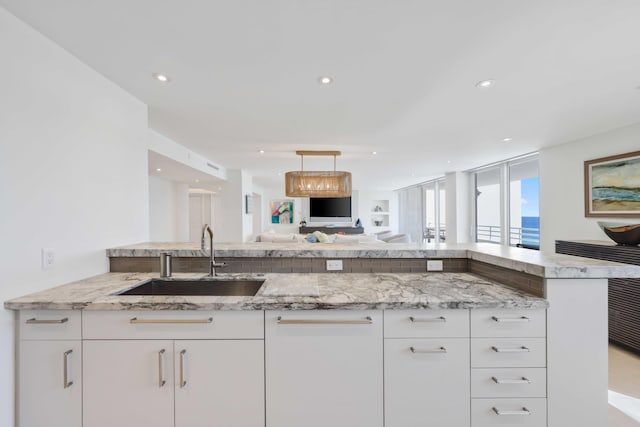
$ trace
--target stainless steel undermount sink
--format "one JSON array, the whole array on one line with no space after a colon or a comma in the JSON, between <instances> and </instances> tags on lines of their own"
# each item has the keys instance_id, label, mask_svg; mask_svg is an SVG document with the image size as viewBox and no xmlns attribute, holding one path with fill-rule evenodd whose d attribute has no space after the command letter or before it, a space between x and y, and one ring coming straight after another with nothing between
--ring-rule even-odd
<instances>
[{"instance_id":1,"label":"stainless steel undermount sink","mask_svg":"<svg viewBox=\"0 0 640 427\"><path fill-rule=\"evenodd\" d=\"M265 280L238 278L209 277L197 279L175 279L153 278L145 281L127 290L117 293L117 295L151 295L174 296L195 296L199 295L212 296L255 296L261 287Z\"/></svg>"}]
</instances>

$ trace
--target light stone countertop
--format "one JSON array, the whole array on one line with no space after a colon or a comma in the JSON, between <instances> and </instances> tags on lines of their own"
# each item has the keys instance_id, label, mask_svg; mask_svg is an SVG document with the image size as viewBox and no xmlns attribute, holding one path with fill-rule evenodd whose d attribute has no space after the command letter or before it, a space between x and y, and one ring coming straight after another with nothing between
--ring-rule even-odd
<instances>
[{"instance_id":1,"label":"light stone countertop","mask_svg":"<svg viewBox=\"0 0 640 427\"><path fill-rule=\"evenodd\" d=\"M226 274L219 277L241 277L264 278L265 282L255 297L221 296L133 296L116 294L156 275L152 273L108 273L45 290L5 302L5 308L17 310L38 309L133 310L272 310L343 309L361 310L368 309L517 308L547 308L547 301L468 273L380 274L358 274L354 273L330 274L276 274L252 275ZM174 278L199 278L203 274L175 274Z\"/></svg>"},{"instance_id":2,"label":"light stone countertop","mask_svg":"<svg viewBox=\"0 0 640 427\"><path fill-rule=\"evenodd\" d=\"M488 243L468 244L390 244L384 243L356 244L308 243L214 243L215 257L270 257L311 258L316 257L335 258L467 258L545 278L640 278L640 266L598 260L567 255L549 253ZM201 250L197 243L141 243L106 250L108 257L159 257L163 251L177 257L206 257L209 253Z\"/></svg>"}]
</instances>

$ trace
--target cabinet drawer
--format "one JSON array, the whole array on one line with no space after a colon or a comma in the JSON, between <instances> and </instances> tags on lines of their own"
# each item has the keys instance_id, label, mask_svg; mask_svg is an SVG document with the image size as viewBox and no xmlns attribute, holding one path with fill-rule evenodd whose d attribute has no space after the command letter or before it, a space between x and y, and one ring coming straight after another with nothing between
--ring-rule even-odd
<instances>
[{"instance_id":1,"label":"cabinet drawer","mask_svg":"<svg viewBox=\"0 0 640 427\"><path fill-rule=\"evenodd\" d=\"M287 337L327 337L360 336L371 336L382 339L382 312L372 310L366 311L344 310L305 310L301 311L265 311L265 328L272 336Z\"/></svg>"},{"instance_id":2,"label":"cabinet drawer","mask_svg":"<svg viewBox=\"0 0 640 427\"><path fill-rule=\"evenodd\" d=\"M542 309L531 310L505 309L479 309L475 310L471 310L471 337L546 337L546 310Z\"/></svg>"},{"instance_id":3,"label":"cabinet drawer","mask_svg":"<svg viewBox=\"0 0 640 427\"><path fill-rule=\"evenodd\" d=\"M542 398L514 398L512 399L472 399L471 404L471 426L476 427L514 426L521 427L546 427L546 399Z\"/></svg>"},{"instance_id":4,"label":"cabinet drawer","mask_svg":"<svg viewBox=\"0 0 640 427\"><path fill-rule=\"evenodd\" d=\"M420 339L386 339L384 346L385 427L468 426L470 419L469 409L469 338L422 338Z\"/></svg>"},{"instance_id":5,"label":"cabinet drawer","mask_svg":"<svg viewBox=\"0 0 640 427\"><path fill-rule=\"evenodd\" d=\"M19 336L21 340L68 340L81 339L81 311L75 310L24 310L19 312Z\"/></svg>"},{"instance_id":6,"label":"cabinet drawer","mask_svg":"<svg viewBox=\"0 0 640 427\"><path fill-rule=\"evenodd\" d=\"M471 338L471 365L473 368L480 367L546 367L546 340L543 338Z\"/></svg>"},{"instance_id":7,"label":"cabinet drawer","mask_svg":"<svg viewBox=\"0 0 640 427\"><path fill-rule=\"evenodd\" d=\"M499 398L522 397L546 397L546 368L481 368L471 370L471 396L475 398Z\"/></svg>"},{"instance_id":8,"label":"cabinet drawer","mask_svg":"<svg viewBox=\"0 0 640 427\"><path fill-rule=\"evenodd\" d=\"M83 338L88 339L264 339L264 316L262 311L190 311L83 311Z\"/></svg>"},{"instance_id":9,"label":"cabinet drawer","mask_svg":"<svg viewBox=\"0 0 640 427\"><path fill-rule=\"evenodd\" d=\"M384 338L457 337L469 337L469 310L462 309L458 310L434 310L427 309L423 310L386 310L384 313Z\"/></svg>"}]
</instances>

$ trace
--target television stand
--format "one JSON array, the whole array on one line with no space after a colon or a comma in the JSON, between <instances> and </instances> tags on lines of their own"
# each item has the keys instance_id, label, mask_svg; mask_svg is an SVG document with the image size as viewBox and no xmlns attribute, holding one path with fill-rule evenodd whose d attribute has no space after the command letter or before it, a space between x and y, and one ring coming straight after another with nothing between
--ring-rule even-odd
<instances>
[{"instance_id":1,"label":"television stand","mask_svg":"<svg viewBox=\"0 0 640 427\"><path fill-rule=\"evenodd\" d=\"M339 234L337 233L346 234L364 234L364 227L340 226L303 226L299 227L299 234L305 234L312 233L317 230L326 234Z\"/></svg>"}]
</instances>

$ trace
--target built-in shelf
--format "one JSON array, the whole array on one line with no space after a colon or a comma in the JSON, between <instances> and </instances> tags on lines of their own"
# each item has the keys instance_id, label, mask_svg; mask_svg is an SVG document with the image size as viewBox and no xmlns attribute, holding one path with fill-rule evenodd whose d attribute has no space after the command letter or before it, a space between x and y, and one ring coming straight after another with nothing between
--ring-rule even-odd
<instances>
[{"instance_id":1,"label":"built-in shelf","mask_svg":"<svg viewBox=\"0 0 640 427\"><path fill-rule=\"evenodd\" d=\"M389 200L371 200L370 210L371 218L371 225L375 227L389 227Z\"/></svg>"}]
</instances>

